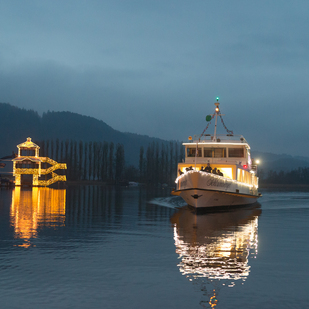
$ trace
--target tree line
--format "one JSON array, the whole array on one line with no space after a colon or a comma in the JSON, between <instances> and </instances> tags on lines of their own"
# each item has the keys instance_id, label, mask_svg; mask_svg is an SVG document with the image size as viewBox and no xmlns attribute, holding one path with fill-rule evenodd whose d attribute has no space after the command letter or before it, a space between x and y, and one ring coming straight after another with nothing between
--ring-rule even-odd
<instances>
[{"instance_id":1,"label":"tree line","mask_svg":"<svg viewBox=\"0 0 309 309\"><path fill-rule=\"evenodd\" d=\"M49 157L58 162L62 162L67 164L67 169L66 173L68 181L100 181L110 183L119 183L127 181L134 181L151 185L164 184L173 185L177 172L177 165L184 157L184 153L181 143L175 142L161 143L153 142L145 149L141 146L139 154L139 167L128 164L125 159L125 150L122 144L110 142L89 142L70 140L49 139L37 142L40 147L40 156L45 157Z\"/></svg>"},{"instance_id":2,"label":"tree line","mask_svg":"<svg viewBox=\"0 0 309 309\"><path fill-rule=\"evenodd\" d=\"M269 170L266 174L262 169L259 173L259 175L260 181L264 184L309 184L309 167L299 167L299 168L289 171L285 172L281 170L281 171L278 172L273 170Z\"/></svg>"}]
</instances>

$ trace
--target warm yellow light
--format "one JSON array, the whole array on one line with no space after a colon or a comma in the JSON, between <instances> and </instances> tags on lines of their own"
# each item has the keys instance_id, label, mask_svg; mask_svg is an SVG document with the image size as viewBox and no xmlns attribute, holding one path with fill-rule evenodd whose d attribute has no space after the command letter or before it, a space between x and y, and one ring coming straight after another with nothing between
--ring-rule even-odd
<instances>
[{"instance_id":1,"label":"warm yellow light","mask_svg":"<svg viewBox=\"0 0 309 309\"><path fill-rule=\"evenodd\" d=\"M191 141L192 140L192 136L189 136L188 139L189 140Z\"/></svg>"},{"instance_id":2,"label":"warm yellow light","mask_svg":"<svg viewBox=\"0 0 309 309\"><path fill-rule=\"evenodd\" d=\"M260 160L258 159L256 160L255 161L256 164L260 164Z\"/></svg>"},{"instance_id":3,"label":"warm yellow light","mask_svg":"<svg viewBox=\"0 0 309 309\"><path fill-rule=\"evenodd\" d=\"M46 188L32 188L32 190L23 190L19 187L16 187L12 192L12 201L10 213L10 223L13 228L14 226L14 237L23 241L24 242L18 246L25 247L31 247L31 238L36 238L38 234L38 231L42 226L49 227L65 226L65 214L66 190L61 190Z\"/></svg>"},{"instance_id":4,"label":"warm yellow light","mask_svg":"<svg viewBox=\"0 0 309 309\"><path fill-rule=\"evenodd\" d=\"M233 173L232 168L223 168L225 167L221 168L221 167L219 168L221 172L222 172L224 177L228 178L233 179Z\"/></svg>"},{"instance_id":5,"label":"warm yellow light","mask_svg":"<svg viewBox=\"0 0 309 309\"><path fill-rule=\"evenodd\" d=\"M13 176L15 176L15 185L20 187L21 183L21 175L33 175L33 179L32 184L34 186L48 186L58 181L66 181L66 175L58 175L53 171L60 169L67 169L66 163L59 163L47 157L39 157L39 151L40 147L31 141L31 137L28 137L26 142L21 144L17 145L18 149L18 158L13 160ZM29 160L33 162L38 164L36 168L16 168L16 162L20 162L24 160ZM21 156L21 150L25 149L28 148L35 148L35 156ZM48 180L39 180L40 175L46 175L51 173L52 178ZM51 166L45 169L41 168L41 162L45 162L51 165Z\"/></svg>"},{"instance_id":6,"label":"warm yellow light","mask_svg":"<svg viewBox=\"0 0 309 309\"><path fill-rule=\"evenodd\" d=\"M215 109L216 112L219 112L219 108L217 106Z\"/></svg>"}]
</instances>

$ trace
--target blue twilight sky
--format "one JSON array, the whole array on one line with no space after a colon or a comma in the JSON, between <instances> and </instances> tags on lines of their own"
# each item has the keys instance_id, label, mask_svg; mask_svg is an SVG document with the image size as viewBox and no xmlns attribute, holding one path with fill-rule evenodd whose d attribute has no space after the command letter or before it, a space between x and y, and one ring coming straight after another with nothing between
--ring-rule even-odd
<instances>
[{"instance_id":1,"label":"blue twilight sky","mask_svg":"<svg viewBox=\"0 0 309 309\"><path fill-rule=\"evenodd\" d=\"M254 150L307 156L309 149L308 118L309 78L309 0L303 0L233 0L132 0L94 1L90 0L8 1L0 0L0 101L24 108L37 110L40 114L45 111L69 111L91 116L104 121L115 129L167 139L186 140L189 135L202 133L206 125L205 116L213 112L216 95L220 97L221 108L227 127L236 133L244 135Z\"/></svg>"}]
</instances>

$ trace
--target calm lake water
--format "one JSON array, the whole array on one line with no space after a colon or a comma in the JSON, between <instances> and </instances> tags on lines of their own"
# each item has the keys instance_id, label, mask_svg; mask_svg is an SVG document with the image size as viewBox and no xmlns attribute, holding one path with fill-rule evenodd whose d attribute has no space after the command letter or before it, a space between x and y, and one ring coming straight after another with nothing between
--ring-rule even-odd
<instances>
[{"instance_id":1,"label":"calm lake water","mask_svg":"<svg viewBox=\"0 0 309 309\"><path fill-rule=\"evenodd\" d=\"M309 308L309 240L309 192L272 192L264 190L260 203L252 207L226 212L195 215L179 197L170 196L170 189L147 190L139 187L125 188L107 188L96 186L79 186L60 190L44 188L22 189L0 189L0 308L189 308Z\"/></svg>"}]
</instances>

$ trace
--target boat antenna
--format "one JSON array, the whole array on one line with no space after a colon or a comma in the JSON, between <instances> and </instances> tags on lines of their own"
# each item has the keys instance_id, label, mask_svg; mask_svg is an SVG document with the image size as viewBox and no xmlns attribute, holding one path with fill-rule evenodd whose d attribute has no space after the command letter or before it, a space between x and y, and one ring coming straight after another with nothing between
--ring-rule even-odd
<instances>
[{"instance_id":1,"label":"boat antenna","mask_svg":"<svg viewBox=\"0 0 309 309\"><path fill-rule=\"evenodd\" d=\"M215 125L214 136L213 140L216 141L216 137L217 123L217 118L219 114L220 111L219 106L220 105L219 101L219 97L216 98L217 100L218 101L213 104L216 106L215 111Z\"/></svg>"},{"instance_id":2,"label":"boat antenna","mask_svg":"<svg viewBox=\"0 0 309 309\"><path fill-rule=\"evenodd\" d=\"M213 115L207 115L206 120L208 123L206 127L202 133L199 138L199 142L200 141L202 137L208 128L211 123L211 120L216 117L215 122L215 130L214 134L213 141L216 141L216 137L217 121L217 116L221 116L220 117L222 124L227 132L229 134L233 135L233 131L229 130L228 129L225 124L223 120L223 118L224 114L220 114L220 112L219 105L220 105L219 101L219 97L216 98L217 102L214 103L216 107Z\"/></svg>"}]
</instances>

